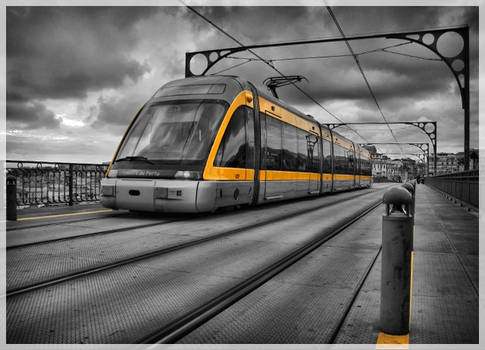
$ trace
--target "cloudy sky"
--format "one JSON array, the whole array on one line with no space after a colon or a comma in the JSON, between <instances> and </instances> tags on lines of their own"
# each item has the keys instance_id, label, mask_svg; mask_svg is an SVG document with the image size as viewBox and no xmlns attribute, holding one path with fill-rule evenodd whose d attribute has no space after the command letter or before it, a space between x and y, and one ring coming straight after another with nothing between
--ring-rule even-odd
<instances>
[{"instance_id":1,"label":"cloudy sky","mask_svg":"<svg viewBox=\"0 0 485 350\"><path fill-rule=\"evenodd\" d=\"M7 104L6 113L7 159L89 162L101 162L110 160L129 122L140 107L162 85L169 81L184 77L185 52L238 45L185 7L10 7L6 9ZM379 50L403 42L402 40L375 39L350 42L354 51L361 54L359 60L386 118L390 121L436 120L438 124L438 152L458 152L463 150L463 113L459 91L451 71L428 50L416 44L412 44ZM273 65L286 74L299 74L308 78L299 85L335 116L346 122L383 120L345 43L326 44L256 50L265 59L273 59ZM471 75L471 148L478 148L478 9L474 7L333 7L333 11L346 36L372 33L417 30L466 24L470 25ZM322 7L195 7L198 11L245 44L301 40L341 36L326 8ZM338 121L290 85L279 90L280 97L321 122ZM263 79L277 74L262 62L252 61L223 73L242 76L264 89ZM358 142L395 142L386 126L355 126L363 140L349 129L339 128L342 133ZM394 125L393 130L399 142L428 142L427 137L416 128ZM438 47L443 53L451 54L460 48L461 41L450 35L439 40ZM209 73L214 73L245 61L234 58L215 65ZM308 56L338 56L314 59L278 61L283 58L299 58ZM380 150L398 152L399 148L381 146ZM241 58L254 57L246 52L234 56ZM407 152L416 153L413 148L406 147Z\"/></svg>"}]
</instances>

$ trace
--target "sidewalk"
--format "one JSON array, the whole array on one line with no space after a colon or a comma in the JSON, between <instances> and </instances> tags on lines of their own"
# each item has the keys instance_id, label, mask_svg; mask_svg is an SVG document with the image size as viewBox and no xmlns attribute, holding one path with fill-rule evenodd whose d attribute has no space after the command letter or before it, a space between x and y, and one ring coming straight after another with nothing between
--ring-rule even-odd
<instances>
[{"instance_id":1,"label":"sidewalk","mask_svg":"<svg viewBox=\"0 0 485 350\"><path fill-rule=\"evenodd\" d=\"M478 214L471 212L447 200L438 192L427 186L420 184L417 188L414 242L414 268L411 325L409 340L410 344L455 344L478 343L479 339L478 320L479 316L478 283L478 237L479 233ZM380 276L381 262L379 258L360 292L336 339L336 343L375 343L379 330Z\"/></svg>"}]
</instances>

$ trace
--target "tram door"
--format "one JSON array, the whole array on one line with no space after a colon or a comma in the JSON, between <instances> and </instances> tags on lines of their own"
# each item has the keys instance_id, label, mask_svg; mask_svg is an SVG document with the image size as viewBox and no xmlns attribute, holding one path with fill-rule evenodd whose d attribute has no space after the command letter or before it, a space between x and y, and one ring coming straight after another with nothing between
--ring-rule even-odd
<instances>
[{"instance_id":1,"label":"tram door","mask_svg":"<svg viewBox=\"0 0 485 350\"><path fill-rule=\"evenodd\" d=\"M241 106L234 112L226 129L214 161L214 165L221 168L227 168L227 173L236 173L236 181L219 181L217 184L217 191L216 202L219 207L231 205L248 204L253 201L254 179L255 147L254 132L254 114L252 108L245 106Z\"/></svg>"},{"instance_id":2,"label":"tram door","mask_svg":"<svg viewBox=\"0 0 485 350\"><path fill-rule=\"evenodd\" d=\"M288 182L283 180L282 164L283 156L282 142L283 132L283 123L274 117L268 115L271 113L267 111L264 113L260 113L261 131L261 146L262 150L261 169L261 179L265 182L260 184L264 187L264 200L275 200L283 198L288 189Z\"/></svg>"},{"instance_id":3,"label":"tram door","mask_svg":"<svg viewBox=\"0 0 485 350\"><path fill-rule=\"evenodd\" d=\"M357 185L359 188L362 184L361 173L362 175L362 154L359 147L356 155L357 161L357 174L359 174L357 178Z\"/></svg>"},{"instance_id":4,"label":"tram door","mask_svg":"<svg viewBox=\"0 0 485 350\"><path fill-rule=\"evenodd\" d=\"M358 162L357 155L355 147L355 146L352 142L352 149L350 152L351 161L352 161L351 167L353 170L353 174L352 188L355 188L356 186L356 182L358 171Z\"/></svg>"},{"instance_id":5,"label":"tram door","mask_svg":"<svg viewBox=\"0 0 485 350\"><path fill-rule=\"evenodd\" d=\"M320 172L320 148L319 139L321 143L321 139L315 135L310 133L306 133L305 138L307 149L307 169L304 169L309 173L308 190L308 194L318 194L320 189L320 176L314 176ZM300 147L301 142L299 142Z\"/></svg>"}]
</instances>

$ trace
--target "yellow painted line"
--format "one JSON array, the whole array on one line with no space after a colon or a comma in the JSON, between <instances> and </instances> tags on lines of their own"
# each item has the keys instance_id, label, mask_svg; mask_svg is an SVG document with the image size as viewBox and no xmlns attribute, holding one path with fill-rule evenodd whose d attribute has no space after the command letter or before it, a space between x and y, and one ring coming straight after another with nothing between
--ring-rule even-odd
<instances>
[{"instance_id":1,"label":"yellow painted line","mask_svg":"<svg viewBox=\"0 0 485 350\"><path fill-rule=\"evenodd\" d=\"M111 209L103 209L101 210L87 211L83 212L79 212L63 214L59 214L42 216L30 217L18 218L17 221L22 221L35 220L51 218L59 217L72 216L85 215L98 213L102 213L114 211Z\"/></svg>"},{"instance_id":2,"label":"yellow painted line","mask_svg":"<svg viewBox=\"0 0 485 350\"><path fill-rule=\"evenodd\" d=\"M376 349L409 349L409 334L405 335L392 335L381 332L379 332Z\"/></svg>"}]
</instances>

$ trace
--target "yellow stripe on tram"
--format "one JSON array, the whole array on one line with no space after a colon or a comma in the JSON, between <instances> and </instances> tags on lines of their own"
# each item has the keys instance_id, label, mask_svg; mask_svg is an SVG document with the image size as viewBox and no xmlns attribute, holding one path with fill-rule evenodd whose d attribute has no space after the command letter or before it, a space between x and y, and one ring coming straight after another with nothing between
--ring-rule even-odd
<instances>
[{"instance_id":1,"label":"yellow stripe on tram","mask_svg":"<svg viewBox=\"0 0 485 350\"><path fill-rule=\"evenodd\" d=\"M73 216L84 215L100 213L104 213L114 211L111 209L104 209L100 210L88 211L71 213L61 214L47 215L43 216L29 217L18 218L17 221L24 221L35 220L52 218L61 217Z\"/></svg>"}]
</instances>

